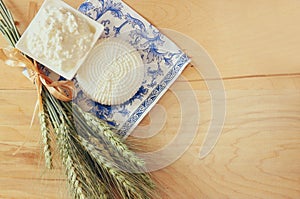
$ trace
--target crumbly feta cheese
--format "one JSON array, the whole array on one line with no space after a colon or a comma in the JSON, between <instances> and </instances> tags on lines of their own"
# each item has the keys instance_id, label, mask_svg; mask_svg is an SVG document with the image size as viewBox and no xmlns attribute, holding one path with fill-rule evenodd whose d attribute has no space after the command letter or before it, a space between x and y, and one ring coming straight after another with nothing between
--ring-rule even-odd
<instances>
[{"instance_id":1,"label":"crumbly feta cheese","mask_svg":"<svg viewBox=\"0 0 300 199\"><path fill-rule=\"evenodd\" d=\"M64 71L67 71L71 69L75 66L77 61L82 58L85 54L87 49L91 48L93 37L94 32L88 24L82 19L73 14L69 11L63 8L59 8L51 6L47 6L43 11L42 17L38 20L38 24L37 28L32 31L28 33L27 42L27 47L31 52L31 53L40 58L48 61L55 67L57 67Z\"/></svg>"}]
</instances>

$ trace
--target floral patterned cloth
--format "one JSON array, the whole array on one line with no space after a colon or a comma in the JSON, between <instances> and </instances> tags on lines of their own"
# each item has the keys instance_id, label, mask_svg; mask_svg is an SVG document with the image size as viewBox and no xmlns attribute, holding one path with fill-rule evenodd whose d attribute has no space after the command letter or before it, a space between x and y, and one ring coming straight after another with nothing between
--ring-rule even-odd
<instances>
[{"instance_id":1,"label":"floral patterned cloth","mask_svg":"<svg viewBox=\"0 0 300 199\"><path fill-rule=\"evenodd\" d=\"M86 111L90 112L107 121L118 129L120 135L125 136L130 134L130 133L163 95L174 81L176 80L190 60L186 54L156 28L122 1L118 0L87 0L78 8L81 12L102 24L105 28L102 38L119 37L129 43L139 51L145 65L146 74L142 85L137 93L129 100L122 104L114 106L108 106L97 103L87 98L77 85L78 93L75 102L81 106Z\"/></svg>"}]
</instances>

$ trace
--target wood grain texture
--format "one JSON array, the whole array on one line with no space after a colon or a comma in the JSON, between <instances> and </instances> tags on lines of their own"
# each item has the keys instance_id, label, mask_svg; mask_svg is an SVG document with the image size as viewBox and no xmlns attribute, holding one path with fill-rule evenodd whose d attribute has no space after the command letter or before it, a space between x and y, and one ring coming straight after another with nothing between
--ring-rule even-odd
<instances>
[{"instance_id":1,"label":"wood grain texture","mask_svg":"<svg viewBox=\"0 0 300 199\"><path fill-rule=\"evenodd\" d=\"M162 170L153 172L153 176L158 180L163 198L169 199L221 199L230 198L234 199L271 198L277 199L300 198L300 60L298 55L300 51L300 12L300 2L296 0L283 1L279 0L251 1L240 0L222 1L192 0L188 1L174 0L142 0L138 1L126 0L128 4L160 28L168 28L176 30L189 36L202 45L209 53L217 65L223 79L226 93L226 118L221 137L211 154L204 159L199 159L199 151L211 121L211 99L205 82L194 67L188 66L183 74L194 91L200 112L200 120L198 126L198 133L193 143L179 160ZM59 167L53 171L44 172L38 121L29 130L29 126L36 98L36 92L31 84L21 73L21 69L9 68L0 62L0 198L68 198L64 176ZM139 141L144 150L152 151L163 147L173 139L180 124L181 109L178 98L169 90L158 103L161 108L154 108L137 129L146 129L158 125L159 118L166 118L159 133L151 138ZM24 31L34 12L28 9L41 6L41 0L23 0L17 1L5 0L19 24L20 31ZM174 86L181 92L185 92L184 81L177 81ZM68 0L67 2L74 7L79 7L81 0ZM0 46L4 48L7 44L1 36Z\"/></svg>"}]
</instances>

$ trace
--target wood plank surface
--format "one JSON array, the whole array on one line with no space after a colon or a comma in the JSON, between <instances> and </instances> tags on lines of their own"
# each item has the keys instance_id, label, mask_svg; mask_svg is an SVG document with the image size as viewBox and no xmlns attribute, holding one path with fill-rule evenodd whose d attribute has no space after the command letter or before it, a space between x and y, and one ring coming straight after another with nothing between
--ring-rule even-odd
<instances>
[{"instance_id":1,"label":"wood plank surface","mask_svg":"<svg viewBox=\"0 0 300 199\"><path fill-rule=\"evenodd\" d=\"M221 199L229 198L235 199L270 198L275 199L300 198L300 61L299 57L300 49L300 1L294 0L283 1L279 0L252 1L238 0L225 1L219 0L192 0L188 1L176 0L142 0L138 1L126 0L125 2L160 28L172 29L189 36L205 48L218 67L224 84L226 95L226 117L221 136L213 151L203 159L199 159L199 152L211 121L211 98L204 78L191 65L182 73L187 81L177 81L167 93L161 99L158 104L142 122L136 131L153 127L160 118L167 118L160 132L151 138L138 141L144 150L152 151L160 148L171 142L180 126L190 124L180 124L181 108L180 101L174 92L187 92L185 85L188 83L194 92L200 112L197 135L191 146L176 162L152 174L157 180L164 199ZM46 171L44 167L38 122L36 120L31 130L29 127L36 99L36 92L31 84L21 73L21 69L7 67L1 61L0 85L0 198L68 198L64 175L59 166L53 171ZM42 0L4 0L11 10L18 22L20 30L24 31L36 10L42 4ZM82 0L66 0L72 7L78 7ZM1 36L0 46L4 47L8 45Z\"/></svg>"}]
</instances>

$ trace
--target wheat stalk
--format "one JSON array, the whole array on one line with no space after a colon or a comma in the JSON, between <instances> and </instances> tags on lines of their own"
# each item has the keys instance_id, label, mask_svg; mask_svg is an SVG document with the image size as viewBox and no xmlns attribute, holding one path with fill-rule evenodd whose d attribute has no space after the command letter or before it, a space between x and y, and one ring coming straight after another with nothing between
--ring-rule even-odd
<instances>
[{"instance_id":1,"label":"wheat stalk","mask_svg":"<svg viewBox=\"0 0 300 199\"><path fill-rule=\"evenodd\" d=\"M82 137L81 138L81 142L86 149L91 155L97 163L101 166L102 172L102 176L106 176L104 180L108 183L112 180L113 180L120 195L124 198L138 198L142 199L146 198L150 198L149 194L151 193L147 191L143 193L140 189L143 187L142 182L139 182L139 179L135 178L134 179L134 175L130 176L131 174L126 173L120 170L117 166L112 164L112 162L107 160L102 154L102 151L98 149L100 148L95 148L93 144L92 144ZM150 188L145 188L150 192ZM136 185L139 184L139 186Z\"/></svg>"},{"instance_id":2,"label":"wheat stalk","mask_svg":"<svg viewBox=\"0 0 300 199\"><path fill-rule=\"evenodd\" d=\"M87 198L83 191L81 183L79 179L79 177L77 169L75 168L73 158L71 157L69 140L68 139L66 133L67 129L65 124L62 123L57 130L58 138L58 143L61 155L61 158L63 163L65 167L66 173L69 183L74 191L73 193L75 198L78 198L83 199Z\"/></svg>"},{"instance_id":3,"label":"wheat stalk","mask_svg":"<svg viewBox=\"0 0 300 199\"><path fill-rule=\"evenodd\" d=\"M93 157L94 157L95 161L99 161L104 160L106 162L100 162L103 166L102 167L106 166L112 170L107 169L107 171L112 172L111 175L118 171L118 179L123 179L120 175L126 177L128 184L121 182L121 184L123 183L126 193L128 192L129 184L132 188L131 191L135 189L135 193L139 193L134 197L137 198L141 197L146 198L151 196L155 186L149 175L145 171L144 162L140 159L131 151L128 148L105 123L96 118L89 113L83 112L77 105L73 104L73 114L76 119L77 117L78 126L80 126L80 117L84 117L84 121L85 121L87 125L81 126L88 132L90 127L93 130L89 133L85 133L85 137L80 137L83 144ZM110 150L110 156L104 155L108 153L106 153L106 149ZM97 143L90 141L92 140L97 140ZM102 141L100 149L99 146L99 142ZM142 192L146 192L148 194L143 195ZM107 132L106 136L104 135L106 130ZM113 160L109 159L106 158L113 158ZM104 163L109 163L104 166Z\"/></svg>"},{"instance_id":4,"label":"wheat stalk","mask_svg":"<svg viewBox=\"0 0 300 199\"><path fill-rule=\"evenodd\" d=\"M102 139L106 143L105 145L110 151L111 156L115 158L119 162L118 164L119 168L128 172L134 173L138 176L142 178L147 185L153 189L155 188L155 185L151 179L151 177L146 173L145 166L145 162L136 156L135 153L130 150L117 135L113 132L109 126L91 114L86 112L83 112L77 105L73 104L73 108L75 112L79 112L85 119L87 125L93 129L93 132L95 132L99 135L98 140ZM90 134L89 137L94 136Z\"/></svg>"},{"instance_id":5,"label":"wheat stalk","mask_svg":"<svg viewBox=\"0 0 300 199\"><path fill-rule=\"evenodd\" d=\"M107 145L111 145L112 147L112 153L116 153L116 152L128 163L134 166L138 169L140 169L144 168L145 164L145 162L136 156L111 129L108 125L101 121L97 118L91 114L86 112L83 112L77 105L73 104L73 109L79 113L83 116L88 126L92 128L94 132L98 132L97 133L103 140ZM144 172L143 169L142 172Z\"/></svg>"},{"instance_id":6,"label":"wheat stalk","mask_svg":"<svg viewBox=\"0 0 300 199\"><path fill-rule=\"evenodd\" d=\"M105 187L105 185L97 175L94 170L90 158L84 149L79 142L73 123L70 121L71 117L70 112L65 112L61 106L61 102L56 99L45 90L43 96L49 108L50 116L52 122L55 126L56 131L55 129L59 149L61 156L62 161L65 167L66 173L70 188L72 194L74 198L94 198L107 199L109 195ZM68 123L65 121L68 120Z\"/></svg>"},{"instance_id":7,"label":"wheat stalk","mask_svg":"<svg viewBox=\"0 0 300 199\"><path fill-rule=\"evenodd\" d=\"M78 199L82 199L86 198L91 199L125 198L142 199L151 198L153 188L153 184L148 174L144 172L144 162L132 153L128 148L110 129L105 122L103 122L82 111L79 107L75 106L74 113L71 102L63 102L58 100L51 95L43 85L42 87L42 95L44 110L40 115L41 130L44 146L45 160L48 168L52 166L52 158L49 133L50 129L54 130L55 135L61 157L62 162L64 166L71 192L74 198ZM14 23L13 17L2 1L0 0L0 30L7 40L14 46L20 37L20 35ZM124 164L125 169L131 171L139 171L136 173L127 173L121 169L120 162ZM76 122L79 121L80 129L76 128L73 116L75 115Z\"/></svg>"},{"instance_id":8,"label":"wheat stalk","mask_svg":"<svg viewBox=\"0 0 300 199\"><path fill-rule=\"evenodd\" d=\"M20 37L20 35L14 23L14 20L10 12L7 8L2 0L0 0L0 15L2 19L0 19L0 30L1 32L10 43L13 47L16 44Z\"/></svg>"},{"instance_id":9,"label":"wheat stalk","mask_svg":"<svg viewBox=\"0 0 300 199\"><path fill-rule=\"evenodd\" d=\"M95 175L93 170L92 172L86 163L88 161L84 153L75 143L80 144L77 141L72 139L70 129L67 124L60 124L60 129L59 144L62 149L62 158L66 169L66 173L73 192L74 197L79 199L88 198L93 198L106 199L110 197L105 187L104 183L101 182L96 174Z\"/></svg>"},{"instance_id":10,"label":"wheat stalk","mask_svg":"<svg viewBox=\"0 0 300 199\"><path fill-rule=\"evenodd\" d=\"M70 127L63 122L60 126L59 130L58 141L59 145L62 150L61 156L65 166L68 179L75 198L93 198L106 199L110 197L107 191L103 182L99 180L98 176L94 172L96 171L91 170L87 162L89 161L85 153L81 147L81 143L78 142L77 138L74 139Z\"/></svg>"},{"instance_id":11,"label":"wheat stalk","mask_svg":"<svg viewBox=\"0 0 300 199\"><path fill-rule=\"evenodd\" d=\"M66 131L68 130L66 124L64 123L60 120L60 116L53 107L52 101L43 94L43 96L45 100L45 104L49 109L48 108L49 113L49 117L52 122L52 124L54 127L54 132L56 133L56 137L60 154L61 159L64 166L65 166L65 170L69 184L71 188L74 198L83 199L87 198L86 195L83 190L82 185L79 179L80 175L78 174L78 170L75 168L74 163L70 149L71 149L68 137L67 138L67 133Z\"/></svg>"},{"instance_id":12,"label":"wheat stalk","mask_svg":"<svg viewBox=\"0 0 300 199\"><path fill-rule=\"evenodd\" d=\"M0 17L1 15L0 24L0 30L1 32L10 43L13 47L16 44L20 37L20 35L15 25L15 23L13 17L11 13L4 3L3 0L0 0ZM51 142L50 138L50 134L48 126L48 120L47 116L45 112L40 112L39 117L41 128L40 126L42 136L42 140L44 145L44 150L43 148L44 154L46 167L49 169L53 168L52 167L52 158L50 142Z\"/></svg>"},{"instance_id":13,"label":"wheat stalk","mask_svg":"<svg viewBox=\"0 0 300 199\"><path fill-rule=\"evenodd\" d=\"M53 168L52 167L52 157L50 141L51 142L50 136L49 123L48 124L49 119L45 112L41 112L40 114L39 112L40 128L41 128L42 140L44 145L43 149L44 153L46 167L49 169Z\"/></svg>"}]
</instances>

